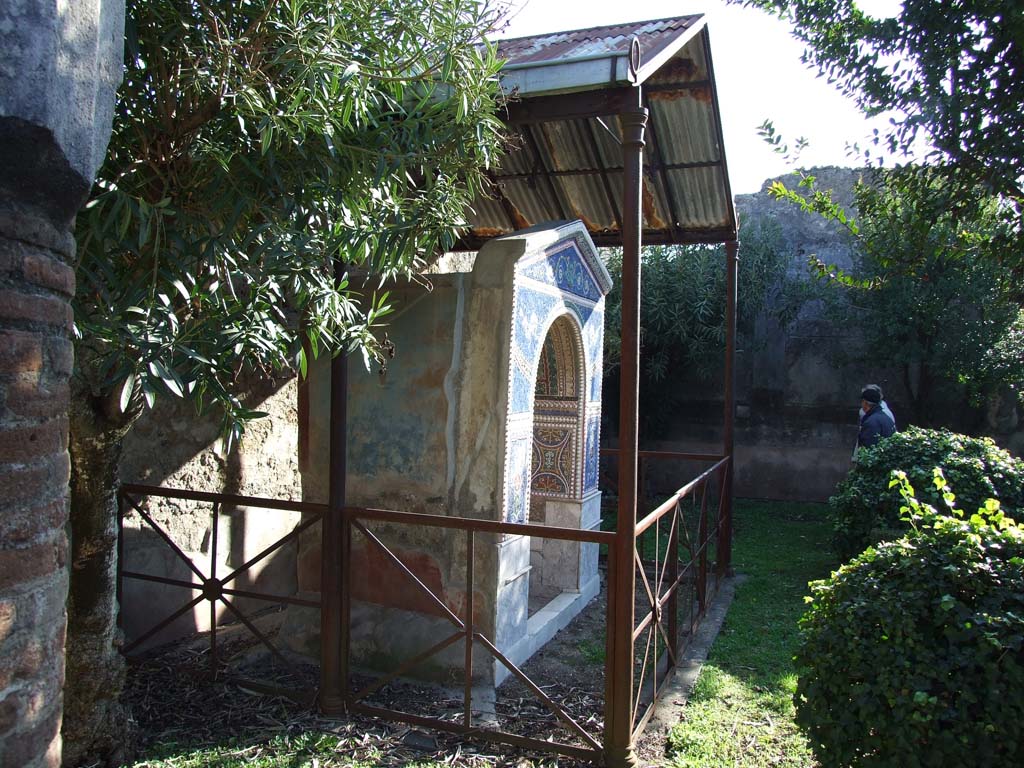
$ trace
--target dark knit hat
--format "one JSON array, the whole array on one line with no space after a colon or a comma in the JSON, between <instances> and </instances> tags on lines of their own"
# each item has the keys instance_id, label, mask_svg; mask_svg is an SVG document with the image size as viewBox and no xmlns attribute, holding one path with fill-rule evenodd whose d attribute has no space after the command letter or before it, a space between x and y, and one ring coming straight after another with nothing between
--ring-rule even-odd
<instances>
[{"instance_id":1,"label":"dark knit hat","mask_svg":"<svg viewBox=\"0 0 1024 768\"><path fill-rule=\"evenodd\" d=\"M869 385L862 390L861 399L870 403L875 404L880 403L882 398L880 389L876 386Z\"/></svg>"}]
</instances>

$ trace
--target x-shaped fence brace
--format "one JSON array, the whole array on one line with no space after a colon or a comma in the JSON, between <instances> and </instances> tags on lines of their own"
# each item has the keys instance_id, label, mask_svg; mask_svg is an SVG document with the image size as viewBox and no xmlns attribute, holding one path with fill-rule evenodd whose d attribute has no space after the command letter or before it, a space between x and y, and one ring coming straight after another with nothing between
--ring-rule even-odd
<instances>
[{"instance_id":1,"label":"x-shaped fence brace","mask_svg":"<svg viewBox=\"0 0 1024 768\"><path fill-rule=\"evenodd\" d=\"M460 640L465 643L465 682L462 732L498 741L506 741L560 752L585 759L593 759L602 749L600 742L589 733L557 702L550 697L484 635L475 629L473 617L474 607L475 530L466 529L466 589L465 618L460 618L445 603L442 598L412 572L393 551L360 521L352 519L351 524L359 532L412 582L456 629L455 633L402 663L396 668L352 695L352 703L362 701L402 675ZM484 730L473 726L472 717L472 650L474 641L478 643L492 656L499 661L536 696L569 730L583 740L591 749L581 749L573 745L527 738L498 730ZM404 713L363 705L364 711L387 717L398 715L409 717L408 713ZM450 724L438 719L414 717L414 722L450 730Z\"/></svg>"},{"instance_id":2,"label":"x-shaped fence brace","mask_svg":"<svg viewBox=\"0 0 1024 768\"><path fill-rule=\"evenodd\" d=\"M648 634L640 670L637 676L632 719L635 740L645 726L659 693L657 637L661 636L668 659L667 669L677 666L680 647L677 624L677 603L680 586L688 579L696 564L697 622L707 606L707 560L709 545L720 531L717 522L712 537L708 531L708 487L715 473L719 475L717 520L721 520L721 506L728 470L728 461L721 460L674 494L637 525L634 543L634 564L650 610L642 615L633 632L634 649L644 632ZM654 585L648 576L639 544L643 533L654 527ZM694 498L699 493L700 503L697 534L695 541L685 520L684 501ZM653 654L654 660L649 706L641 718L640 711L645 698L641 693ZM661 557L660 524L665 515L671 516L665 556ZM680 569L679 551L681 543L689 557L684 567ZM679 540L679 530L684 534L685 542ZM666 623L665 610L667 605L669 611ZM695 621L691 619L691 635Z\"/></svg>"},{"instance_id":3,"label":"x-shaped fence brace","mask_svg":"<svg viewBox=\"0 0 1024 768\"><path fill-rule=\"evenodd\" d=\"M231 588L227 585L320 521L323 514L323 505L278 501L266 499L141 486L124 484L119 494L120 518L123 519L125 503L146 523L199 580L189 581L120 569L119 577L162 584L201 592L198 596L190 600L125 646L123 652L127 655L205 600L210 603L210 653L209 660L211 673L215 678L219 672L217 634L218 630L217 605L221 604L241 623L294 675L298 676L298 670L271 641L229 598L248 598L281 604L320 608L320 601ZM226 575L218 577L217 570L219 530L218 520L221 507L225 503L233 505L287 511L303 511L308 515L298 526ZM137 500L135 496L155 496L212 503L209 576L205 574ZM304 701L312 699L312 695L265 686L255 681L246 681L252 687L260 687L278 693L284 693Z\"/></svg>"},{"instance_id":4,"label":"x-shaped fence brace","mask_svg":"<svg viewBox=\"0 0 1024 768\"><path fill-rule=\"evenodd\" d=\"M347 707L369 714L504 743L557 752L585 760L600 759L602 744L497 648L474 624L474 579L476 532L484 532L558 538L594 543L609 543L616 533L588 532L527 524L516 525L377 510L345 508L344 523L358 531L434 605L455 631L355 692L344 686ZM210 603L210 664L213 675L218 675L217 640L217 603L222 604L294 675L296 668L258 627L228 598L240 597L320 609L321 601L229 588L228 584L323 519L326 505L124 484L118 497L123 519L125 505L133 509L197 578L197 582L122 570L119 577L160 583L200 593L135 639L123 651L128 654L205 600ZM652 647L657 652L659 636L666 652L667 670L677 665L679 652L677 604L680 587L696 567L697 612L691 612L690 635L705 610L708 598L707 565L709 546L721 535L722 507L730 462L723 458L682 488L634 527L633 563L650 609L641 617L632 634L633 650L642 634L649 631L632 709L633 740L641 733L653 711L659 691L659 656L651 665ZM543 740L474 725L472 717L472 644L477 643L527 687L584 746ZM357 517L414 525L418 523L453 530L462 529L466 535L466 588L465 617L460 617ZM461 724L382 708L366 703L375 692L461 640L465 645L465 685ZM224 576L217 576L218 520L222 504L306 513L296 528ZM207 576L136 499L147 495L212 503L210 572ZM638 541L653 525L655 537L653 580L647 574ZM708 530L708 487L716 473L719 479L717 516L712 532ZM290 696L311 704L317 694L291 691L246 681L252 688ZM685 500L695 501L700 493L698 528L695 540L686 521ZM663 516L671 515L665 557L661 557L660 527ZM640 695L649 666L653 671L650 699ZM680 570L680 548L686 551L688 559ZM639 710L645 698L649 703L642 717ZM611 547L609 569L616 568ZM344 568L351 568L351 558L345 558Z\"/></svg>"}]
</instances>

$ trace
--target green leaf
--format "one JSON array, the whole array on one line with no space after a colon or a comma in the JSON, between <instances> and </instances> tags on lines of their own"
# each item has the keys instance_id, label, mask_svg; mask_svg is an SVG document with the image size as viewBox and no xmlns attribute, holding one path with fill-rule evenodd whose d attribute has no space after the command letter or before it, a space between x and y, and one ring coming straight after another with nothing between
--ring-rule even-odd
<instances>
[{"instance_id":1,"label":"green leaf","mask_svg":"<svg viewBox=\"0 0 1024 768\"><path fill-rule=\"evenodd\" d=\"M179 293L185 301L189 301L191 297L188 290L180 278L176 278L171 281L172 285L177 289Z\"/></svg>"},{"instance_id":2,"label":"green leaf","mask_svg":"<svg viewBox=\"0 0 1024 768\"><path fill-rule=\"evenodd\" d=\"M360 72L360 68L358 62L352 62L343 70L339 78L341 84L343 84L350 80Z\"/></svg>"},{"instance_id":3,"label":"green leaf","mask_svg":"<svg viewBox=\"0 0 1024 768\"><path fill-rule=\"evenodd\" d=\"M371 361L382 354L385 302L364 300L348 283L334 289L327 261L335 256L355 265L364 258L388 281L416 274L421 256L451 242L456 225L484 181L485 160L504 152L495 55L477 50L497 16L488 5L472 0L456 0L450 5L417 1L243 3L229 14L221 4L176 4L156 0L131 6L135 56L126 57L110 149L77 230L82 288L75 298L75 317L86 338L111 351L88 375L118 387L112 372L135 369L150 407L159 388L224 410L223 428L236 437L250 416L236 397L238 369L278 371L295 366L299 323L311 327L309 353L317 354L320 335L328 346L359 348ZM445 91L434 87L441 61L459 80Z\"/></svg>"},{"instance_id":4,"label":"green leaf","mask_svg":"<svg viewBox=\"0 0 1024 768\"><path fill-rule=\"evenodd\" d=\"M127 410L136 384L136 374L132 371L126 378L122 386L119 402L120 411L124 414Z\"/></svg>"},{"instance_id":5,"label":"green leaf","mask_svg":"<svg viewBox=\"0 0 1024 768\"><path fill-rule=\"evenodd\" d=\"M261 141L261 154L266 155L270 149L273 141L274 127L272 122L268 121L261 127L260 135Z\"/></svg>"},{"instance_id":6,"label":"green leaf","mask_svg":"<svg viewBox=\"0 0 1024 768\"><path fill-rule=\"evenodd\" d=\"M156 397L156 392L150 383L148 379L142 379L142 390L147 405L151 410L154 406Z\"/></svg>"},{"instance_id":7,"label":"green leaf","mask_svg":"<svg viewBox=\"0 0 1024 768\"><path fill-rule=\"evenodd\" d=\"M177 373L172 369L167 368L160 360L151 360L148 365L151 374L160 379L169 390L178 397L184 397L183 385L181 380Z\"/></svg>"}]
</instances>

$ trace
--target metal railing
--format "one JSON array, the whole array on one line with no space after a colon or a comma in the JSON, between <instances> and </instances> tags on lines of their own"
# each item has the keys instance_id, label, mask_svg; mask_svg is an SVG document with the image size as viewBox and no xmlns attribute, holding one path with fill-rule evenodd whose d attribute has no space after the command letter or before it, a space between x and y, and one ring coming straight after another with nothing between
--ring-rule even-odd
<instances>
[{"instance_id":1,"label":"metal railing","mask_svg":"<svg viewBox=\"0 0 1024 768\"><path fill-rule=\"evenodd\" d=\"M218 605L222 606L257 639L289 670L296 672L294 665L269 638L234 602L237 597L281 605L294 605L320 609L320 601L237 588L229 586L254 567L320 521L327 505L321 504L133 484L122 484L118 496L118 562L117 599L122 604L124 580L133 580L161 584L200 593L124 645L122 652L128 655L204 601L210 603L209 660L211 677L222 676L218 644ZM219 518L221 509L226 505L272 511L302 512L305 518L291 531L224 575L217 574L219 547ZM174 540L171 535L146 509L140 500L153 497L211 504L209 565L206 574ZM134 512L168 547L196 578L190 581L124 569L124 518L129 511ZM288 696L299 701L315 701L315 691L290 689L246 679L249 688Z\"/></svg>"},{"instance_id":2,"label":"metal railing","mask_svg":"<svg viewBox=\"0 0 1024 768\"><path fill-rule=\"evenodd\" d=\"M666 681L679 664L717 589L719 577L727 568L731 531L730 460L725 455L642 449L636 453L637 520L632 532L636 607L630 647L632 666L620 665L620 678L628 675L628 681L620 679L618 690L629 690L629 695L616 694L616 706L626 707L631 745L637 741L654 712ZM703 465L696 477L662 499L653 510L643 515L640 505L656 495L649 490L654 486L646 470L660 460ZM618 459L622 452L616 448L602 448L601 456Z\"/></svg>"},{"instance_id":3,"label":"metal railing","mask_svg":"<svg viewBox=\"0 0 1024 768\"><path fill-rule=\"evenodd\" d=\"M533 524L518 524L346 506L340 510L341 582L324 588L341 592L341 630L337 639L326 632L321 639L321 670L336 680L321 679L320 699L326 686L340 693L344 710L600 763L608 754L609 732L587 729L493 643L474 615L478 540L482 534L496 537L525 536L607 546L609 587L617 570L615 542L621 532L573 529ZM613 643L609 642L605 663L605 723L614 715L628 718L631 745L640 736L654 712L667 678L679 663L715 591L731 529L728 457L660 451L641 451L637 462L664 459L701 462L711 465L636 522L631 533L636 607L629 653L633 661L629 682L612 679ZM210 603L210 663L212 675L219 677L217 605L222 605L287 667L292 663L232 601L237 597L323 609L321 601L233 588L231 582L330 514L327 505L125 484L119 494L120 511L135 510L197 577L190 581L120 569L119 590L123 579L150 581L200 593L132 641L124 650L129 653L205 600ZM352 543L354 535L384 558L451 628L450 633L388 670L357 686L351 673ZM474 645L501 664L549 710L572 740L529 737L474 719ZM382 539L381 526L443 529L464 539L465 600L461 611L454 610ZM460 643L464 646L461 716L455 720L402 711L372 703L372 696L435 656ZM217 574L218 514L223 505L304 513L304 519L292 531L222 577ZM139 501L147 496L212 504L209 574L196 565ZM246 680L246 686L312 703L318 695L314 690L287 690ZM611 637L612 598L610 591L605 620ZM340 543L322 541L323 552Z\"/></svg>"},{"instance_id":4,"label":"metal railing","mask_svg":"<svg viewBox=\"0 0 1024 768\"><path fill-rule=\"evenodd\" d=\"M632 711L633 741L637 739L654 713L663 685L680 661L706 611L719 582L715 572L721 564L716 558L730 512L726 505L730 465L729 458L718 458L713 465L679 489L655 509L637 522L634 533L636 544L634 551L636 572L643 604L633 632L634 659L638 658L638 644L646 632L646 641L634 684ZM707 460L717 458L676 455L672 458Z\"/></svg>"},{"instance_id":5,"label":"metal railing","mask_svg":"<svg viewBox=\"0 0 1024 768\"><path fill-rule=\"evenodd\" d=\"M584 729L562 705L551 697L484 634L476 624L474 595L476 585L475 566L478 535L525 536L588 544L610 544L615 533L530 524L518 524L373 509L347 508L343 511L344 523L350 533L357 532L405 575L410 586L420 592L452 626L452 634L356 691L346 690L346 704L349 711L460 734L465 736L574 757L581 760L599 761L602 753L601 736ZM582 745L552 738L542 740L475 723L473 717L473 648L475 642L499 662L535 696ZM368 523L384 523L445 529L465 536L464 561L466 600L461 616L454 611L392 551L370 527ZM424 716L366 703L372 694L459 641L464 645L462 716L458 722ZM351 585L351 534L346 539L350 551L343 553L346 583ZM351 589L343 607L343 628L350 625ZM342 654L348 656L348 644L343 630Z\"/></svg>"}]
</instances>

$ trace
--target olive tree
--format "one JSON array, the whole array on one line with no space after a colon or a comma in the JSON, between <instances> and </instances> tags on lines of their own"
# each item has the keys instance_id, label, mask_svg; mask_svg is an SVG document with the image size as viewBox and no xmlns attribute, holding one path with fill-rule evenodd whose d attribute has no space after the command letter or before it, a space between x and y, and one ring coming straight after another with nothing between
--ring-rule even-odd
<instances>
[{"instance_id":1,"label":"olive tree","mask_svg":"<svg viewBox=\"0 0 1024 768\"><path fill-rule=\"evenodd\" d=\"M124 74L107 161L76 229L79 246L76 367L72 396L71 576L64 736L68 763L109 752L122 740L123 716L116 702L124 676L115 646L116 478L122 440L141 410L161 396L181 397L220 410L228 443L240 435L246 421L259 416L239 399L239 380L247 374L304 373L309 353L359 351L369 363L384 349L379 325L388 308L386 295L361 288L347 276L355 269L378 278L411 273L455 240L465 207L482 184L484 169L501 149L496 56L482 36L497 20L489 0L128 0Z\"/></svg>"},{"instance_id":2,"label":"olive tree","mask_svg":"<svg viewBox=\"0 0 1024 768\"><path fill-rule=\"evenodd\" d=\"M931 0L903 0L889 18L870 14L855 0L729 0L773 13L792 24L792 34L806 45L802 59L855 100L867 115L891 114L890 129L878 135L878 141L893 152L908 149L919 139L932 148L929 164L942 167L968 191L981 184L992 193L1014 201L1018 216L1024 199L1024 75L1024 17L1014 5L1003 0L968 0L946 4Z\"/></svg>"}]
</instances>

